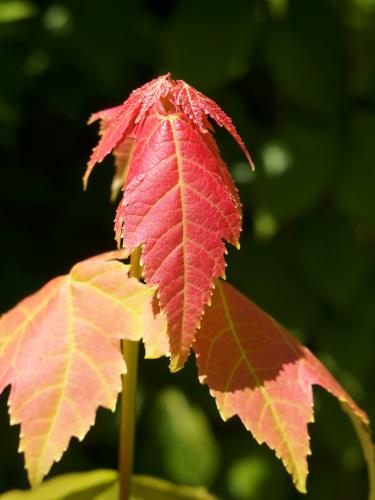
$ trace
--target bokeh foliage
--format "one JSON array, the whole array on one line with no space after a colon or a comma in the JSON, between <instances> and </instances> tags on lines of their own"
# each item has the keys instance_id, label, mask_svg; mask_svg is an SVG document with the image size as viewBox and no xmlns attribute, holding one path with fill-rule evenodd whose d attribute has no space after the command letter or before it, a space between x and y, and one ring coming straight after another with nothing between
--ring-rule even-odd
<instances>
[{"instance_id":1,"label":"bokeh foliage","mask_svg":"<svg viewBox=\"0 0 375 500\"><path fill-rule=\"evenodd\" d=\"M109 203L111 161L107 159L92 177L88 193L82 193L80 178L97 134L94 126L89 129L84 124L92 111L120 103L133 88L166 71L193 84L216 100L232 117L254 157L258 171L251 175L238 147L220 129L216 134L223 154L239 186L244 208L244 228L241 252L230 250L228 278L311 347L375 421L374 371L375 289L375 0L233 0L226 2L207 0L86 0L46 1L1 0L0 5L0 129L1 168L0 187L2 241L0 304L1 312L79 259L114 247L112 228L115 207ZM175 482L206 485L222 498L237 500L278 500L298 498L287 475L269 450L256 444L236 419L223 424L205 387L199 386L193 359L178 375L168 375L166 360L140 362L136 473L160 475ZM316 424L311 427L313 452L307 498L325 500L366 499L366 471L350 425L330 397L317 390ZM116 466L118 416L99 410L97 424L84 443L75 442L53 473ZM0 455L0 490L26 486L21 457L16 454L18 429L9 427L4 395L0 417L2 448Z\"/></svg>"}]
</instances>

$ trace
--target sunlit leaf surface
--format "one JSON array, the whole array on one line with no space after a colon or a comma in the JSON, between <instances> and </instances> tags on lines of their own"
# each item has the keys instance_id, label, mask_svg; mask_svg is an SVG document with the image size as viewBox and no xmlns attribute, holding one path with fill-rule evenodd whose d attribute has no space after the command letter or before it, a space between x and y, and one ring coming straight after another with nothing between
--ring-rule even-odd
<instances>
[{"instance_id":1,"label":"sunlit leaf surface","mask_svg":"<svg viewBox=\"0 0 375 500\"><path fill-rule=\"evenodd\" d=\"M81 262L74 266L68 275L59 277L51 281L40 290L20 303L0 319L0 390L11 384L9 407L12 424L21 424L20 444L19 451L24 452L30 482L37 485L47 473L54 461L58 461L68 445L70 438L74 436L82 440L93 423L98 405L114 410L121 385L121 374L126 371L120 348L120 339L139 340L142 336L145 328L157 331L165 326L161 319L154 320L151 304L154 291L128 276L128 267L116 260L110 260L111 253Z\"/></svg>"},{"instance_id":2,"label":"sunlit leaf surface","mask_svg":"<svg viewBox=\"0 0 375 500\"><path fill-rule=\"evenodd\" d=\"M307 457L310 453L308 423L313 422L313 400L312 385L317 384L324 388L339 400L354 421L365 451L371 477L374 470L372 446L368 426L368 417L353 401L322 364L303 346L269 316L229 284L220 281L214 294L212 306L207 309L200 333L194 346L198 364L201 383L206 383L215 399L220 413L225 421L236 414L259 443L265 443L274 450L292 476L297 488L302 492L306 492Z\"/></svg>"}]
</instances>

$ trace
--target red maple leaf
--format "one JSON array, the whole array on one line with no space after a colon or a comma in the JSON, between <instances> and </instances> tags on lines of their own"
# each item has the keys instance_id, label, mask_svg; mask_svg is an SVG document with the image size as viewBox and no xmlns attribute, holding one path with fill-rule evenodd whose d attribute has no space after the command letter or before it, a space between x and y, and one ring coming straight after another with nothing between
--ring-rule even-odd
<instances>
[{"instance_id":1,"label":"red maple leaf","mask_svg":"<svg viewBox=\"0 0 375 500\"><path fill-rule=\"evenodd\" d=\"M220 127L225 127L227 131L231 134L241 147L254 171L254 165L250 155L245 145L232 122L231 118L212 100L182 80L177 80L176 85L173 89L173 93L176 101L177 106L181 107L184 113L188 115L191 120L196 123L202 133L207 132L207 126L206 115L210 116Z\"/></svg>"},{"instance_id":2,"label":"red maple leaf","mask_svg":"<svg viewBox=\"0 0 375 500\"><path fill-rule=\"evenodd\" d=\"M310 453L308 426L314 420L312 385L319 385L336 397L350 417L357 432L368 462L370 477L374 472L374 452L371 440L368 417L354 402L328 371L310 351L302 345L271 317L226 282L219 282L216 287L211 306L207 310L194 349L197 359L200 381L207 384L223 419L227 420L237 414L259 443L265 443L274 450L292 476L298 490L306 492L307 457Z\"/></svg>"},{"instance_id":3,"label":"red maple leaf","mask_svg":"<svg viewBox=\"0 0 375 500\"><path fill-rule=\"evenodd\" d=\"M190 351L205 305L210 301L214 279L225 275L224 240L237 246L241 227L241 206L237 191L212 135L207 115L211 116L219 126L224 126L238 142L252 165L250 156L229 117L213 101L182 81L172 81L167 74L134 91L122 106L96 113L91 120L100 119L102 137L91 158L84 178L85 183L95 163L113 150L119 164L127 140L133 139L133 149L117 169L117 179L125 179L124 195L117 212L116 231L118 241L122 239L124 247L131 252L138 246L143 245L142 258L146 283L158 286L160 305L168 320L172 371L182 367Z\"/></svg>"},{"instance_id":4,"label":"red maple leaf","mask_svg":"<svg viewBox=\"0 0 375 500\"><path fill-rule=\"evenodd\" d=\"M97 112L91 116L88 123L90 124L99 119L103 124L101 128L102 137L98 144L94 149L89 161L88 166L83 179L85 188L89 176L96 163L100 162L120 144L125 138L128 127L141 121L145 116L148 110L157 102L168 94L170 88L169 73L147 83L141 87L133 91L125 102L121 105Z\"/></svg>"},{"instance_id":5,"label":"red maple leaf","mask_svg":"<svg viewBox=\"0 0 375 500\"><path fill-rule=\"evenodd\" d=\"M172 359L171 363L172 369L180 368L188 355L204 306L209 300L214 279L224 275L225 268L223 239L237 245L240 231L241 214L223 178L221 163L198 131L184 115L172 114L164 111L161 104L147 117L132 156L132 162L122 201L118 209L116 223L127 251L132 252L138 245L143 245L142 259L146 282L151 285L158 285L160 303L168 318Z\"/></svg>"}]
</instances>

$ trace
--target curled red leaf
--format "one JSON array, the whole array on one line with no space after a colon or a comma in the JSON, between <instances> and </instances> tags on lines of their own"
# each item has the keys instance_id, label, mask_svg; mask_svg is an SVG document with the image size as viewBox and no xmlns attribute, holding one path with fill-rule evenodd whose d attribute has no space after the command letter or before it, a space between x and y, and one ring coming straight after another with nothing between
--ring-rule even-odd
<instances>
[{"instance_id":1,"label":"curled red leaf","mask_svg":"<svg viewBox=\"0 0 375 500\"><path fill-rule=\"evenodd\" d=\"M122 105L97 112L90 117L89 124L99 119L103 121L104 127L102 136L98 144L94 149L89 161L88 166L83 179L84 187L86 187L88 178L95 164L102 161L113 149L117 147L122 139L126 139L125 135L129 126L142 120L150 108L163 97L168 94L170 88L169 73L149 82L132 92L128 98Z\"/></svg>"},{"instance_id":2,"label":"curled red leaf","mask_svg":"<svg viewBox=\"0 0 375 500\"><path fill-rule=\"evenodd\" d=\"M117 211L116 224L118 234L123 240L125 249L130 252L138 246L143 245L142 258L146 283L159 286L160 305L168 318L172 371L182 367L187 357L202 315L204 305L209 301L214 280L225 272L223 239L237 245L240 232L241 213L232 193L233 185L228 186L227 179L223 174L222 161L186 116L167 112L160 106L147 117L132 156L130 171L124 191L123 199Z\"/></svg>"},{"instance_id":3,"label":"curled red leaf","mask_svg":"<svg viewBox=\"0 0 375 500\"><path fill-rule=\"evenodd\" d=\"M202 133L207 132L206 115L210 116L220 127L224 127L230 133L240 146L247 158L253 171L255 168L252 159L243 141L239 135L230 117L212 100L182 80L177 80L176 85L173 89L173 91L177 106L181 107L184 113L188 115L191 120L196 123Z\"/></svg>"},{"instance_id":4,"label":"curled red leaf","mask_svg":"<svg viewBox=\"0 0 375 500\"><path fill-rule=\"evenodd\" d=\"M116 160L115 190L124 181L124 195L117 212L115 227L117 242L122 240L125 248L131 252L138 246L143 246L142 258L146 283L159 286L160 305L168 320L172 371L182 367L188 355L203 313L205 305L209 302L214 280L225 275L224 240L237 246L241 227L241 205L236 188L215 142L207 116L213 118L219 126L224 126L238 142L252 165L250 156L231 120L212 100L180 80L176 82L167 74L134 91L122 105L94 114L91 120L100 119L102 136L91 157L84 179L85 183L95 163L113 150Z\"/></svg>"}]
</instances>

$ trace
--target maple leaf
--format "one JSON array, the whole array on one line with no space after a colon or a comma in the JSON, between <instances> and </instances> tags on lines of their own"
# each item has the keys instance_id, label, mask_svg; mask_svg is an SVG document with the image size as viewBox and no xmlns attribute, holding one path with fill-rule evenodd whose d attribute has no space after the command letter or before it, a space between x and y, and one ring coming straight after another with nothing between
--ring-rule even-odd
<instances>
[{"instance_id":1,"label":"maple leaf","mask_svg":"<svg viewBox=\"0 0 375 500\"><path fill-rule=\"evenodd\" d=\"M98 144L94 149L89 161L88 166L83 179L84 187L86 187L89 176L95 164L102 161L125 137L128 127L141 121L145 116L148 110L157 102L168 94L170 88L169 77L169 73L153 80L133 91L125 102L121 105L94 113L89 120L89 124L99 119L102 121L102 137Z\"/></svg>"},{"instance_id":2,"label":"maple leaf","mask_svg":"<svg viewBox=\"0 0 375 500\"><path fill-rule=\"evenodd\" d=\"M236 188L226 166L221 157L206 116L211 116L220 126L224 126L238 142L252 165L250 156L229 117L213 101L180 80L176 82L167 74L134 91L123 105L96 113L91 120L100 119L102 136L90 159L84 178L85 183L96 161L100 161L112 150L115 156L117 168L113 188L113 193L120 182L124 182L124 195L117 211L115 227L117 242L123 241L124 248L131 252L138 246L143 245L142 258L146 283L159 287L160 305L168 320L172 371L180 369L186 360L205 306L209 302L214 280L225 273L224 240L237 246L241 227L241 205Z\"/></svg>"},{"instance_id":3,"label":"maple leaf","mask_svg":"<svg viewBox=\"0 0 375 500\"><path fill-rule=\"evenodd\" d=\"M115 201L120 191L124 186L128 172L128 168L136 138L128 135L124 140L120 142L117 148L115 148L113 152L115 161L115 175L114 175L111 187L111 201ZM97 113L92 116L89 123L96 120L100 120L99 136L106 134L107 130L113 120L122 107L121 105ZM94 165L88 168L83 179L84 185L86 187L88 179Z\"/></svg>"},{"instance_id":4,"label":"maple leaf","mask_svg":"<svg viewBox=\"0 0 375 500\"><path fill-rule=\"evenodd\" d=\"M231 118L212 100L182 80L177 80L173 89L173 93L178 107L180 107L199 128L202 133L207 133L207 123L205 118L208 114L221 127L225 127L237 142L245 154L253 171L255 168L252 159L245 145L232 122Z\"/></svg>"},{"instance_id":5,"label":"maple leaf","mask_svg":"<svg viewBox=\"0 0 375 500\"><path fill-rule=\"evenodd\" d=\"M108 260L120 255L116 252L103 255L79 263L72 268L69 274L54 279L37 292L24 300L0 319L0 391L10 384L9 410L12 424L21 424L20 444L19 451L23 451L30 481L35 486L48 472L54 461L58 461L67 447L71 437L76 435L81 441L94 421L98 405L114 410L118 394L121 389L121 374L126 372L120 346L120 339L137 340L155 331L156 339L166 327L162 319L154 319L152 305L154 290L127 276L129 267L116 260Z\"/></svg>"},{"instance_id":6,"label":"maple leaf","mask_svg":"<svg viewBox=\"0 0 375 500\"><path fill-rule=\"evenodd\" d=\"M197 340L193 347L197 360L200 381L207 384L216 402L219 411L224 421L237 414L259 444L264 442L274 450L292 476L298 490L306 492L307 457L310 453L308 423L313 422L313 400L312 385L316 384L324 388L339 400L353 421L369 465L371 488L374 488L374 451L370 438L368 417L354 402L323 365L303 346L269 316L229 284L220 281L216 287L211 307L207 308Z\"/></svg>"},{"instance_id":7,"label":"maple leaf","mask_svg":"<svg viewBox=\"0 0 375 500\"><path fill-rule=\"evenodd\" d=\"M167 111L159 104L146 118L133 153L123 199L118 208L116 221L117 231L122 237L125 249L129 252L143 244L142 260L146 282L151 285L158 285L161 309L166 313L169 329L172 372L181 368L188 355L205 305L210 299L214 279L225 274L224 240L237 245L240 231L241 213L223 176L222 163L214 149L208 145L204 137L185 115Z\"/></svg>"}]
</instances>

